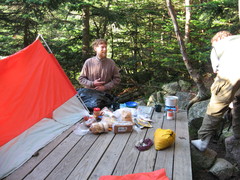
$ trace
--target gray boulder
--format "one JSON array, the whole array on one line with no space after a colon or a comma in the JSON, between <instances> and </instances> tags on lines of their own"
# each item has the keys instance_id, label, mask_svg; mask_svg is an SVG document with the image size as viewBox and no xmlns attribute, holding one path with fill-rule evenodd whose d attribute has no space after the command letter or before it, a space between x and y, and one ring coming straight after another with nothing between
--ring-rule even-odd
<instances>
[{"instance_id":1,"label":"gray boulder","mask_svg":"<svg viewBox=\"0 0 240 180\"><path fill-rule=\"evenodd\" d=\"M225 139L228 137L232 136L233 134L232 128L229 129L229 127L225 127L222 131L222 133L219 140L221 142L225 142Z\"/></svg>"},{"instance_id":2,"label":"gray boulder","mask_svg":"<svg viewBox=\"0 0 240 180\"><path fill-rule=\"evenodd\" d=\"M182 89L181 88L178 84L178 82L174 82L172 83L171 83L163 85L163 91L154 92L149 98L147 104L147 106L154 106L157 104L159 104L163 106L165 105L165 98L168 96L177 96L178 98L178 108L182 110L186 110L187 106L189 102L193 97L193 93L178 91ZM182 83L184 84L183 81ZM184 88L186 88L185 86Z\"/></svg>"},{"instance_id":3,"label":"gray boulder","mask_svg":"<svg viewBox=\"0 0 240 180\"><path fill-rule=\"evenodd\" d=\"M147 106L152 106L153 107L157 104L159 104L163 106L164 102L163 97L163 92L159 91L158 92L154 92L149 98L147 104Z\"/></svg>"},{"instance_id":4,"label":"gray boulder","mask_svg":"<svg viewBox=\"0 0 240 180\"><path fill-rule=\"evenodd\" d=\"M171 82L173 83L164 84L162 87L162 88L165 93L165 94L170 95L175 95L178 91L182 90L181 89L178 83L179 82Z\"/></svg>"},{"instance_id":5,"label":"gray boulder","mask_svg":"<svg viewBox=\"0 0 240 180\"><path fill-rule=\"evenodd\" d=\"M217 157L217 153L214 150L208 149L206 151L202 152L197 149L192 145L191 146L191 156L193 169L209 169L214 163Z\"/></svg>"},{"instance_id":6,"label":"gray boulder","mask_svg":"<svg viewBox=\"0 0 240 180\"><path fill-rule=\"evenodd\" d=\"M176 95L178 98L178 108L184 110L188 109L187 108L187 106L189 102L193 97L193 94L192 93L184 92L180 91L182 92L177 92Z\"/></svg>"},{"instance_id":7,"label":"gray boulder","mask_svg":"<svg viewBox=\"0 0 240 180\"><path fill-rule=\"evenodd\" d=\"M136 102L137 102L139 106L146 106L146 101L145 103L144 99L137 99Z\"/></svg>"},{"instance_id":8,"label":"gray boulder","mask_svg":"<svg viewBox=\"0 0 240 180\"><path fill-rule=\"evenodd\" d=\"M218 179L223 180L229 179L233 176L234 170L235 167L232 164L226 160L221 158L217 158L216 162L214 164L210 169L209 172L210 172L214 175L218 177Z\"/></svg>"},{"instance_id":9,"label":"gray boulder","mask_svg":"<svg viewBox=\"0 0 240 180\"><path fill-rule=\"evenodd\" d=\"M202 118L204 117L206 112L207 108L208 105L210 100L204 100L206 101L201 101L194 104L193 104L189 110L188 114L188 118L190 122L195 119Z\"/></svg>"},{"instance_id":10,"label":"gray boulder","mask_svg":"<svg viewBox=\"0 0 240 180\"><path fill-rule=\"evenodd\" d=\"M195 139L198 138L198 134L197 133L202 124L202 122L206 112L207 106L209 102L209 100L204 101L198 102L192 105L192 106L189 110L188 114L189 128L189 132L191 139Z\"/></svg>"},{"instance_id":11,"label":"gray boulder","mask_svg":"<svg viewBox=\"0 0 240 180\"><path fill-rule=\"evenodd\" d=\"M234 160L236 162L238 163L236 164L240 164L240 155L239 157L240 151L240 140L238 139L236 139L232 136L228 137L225 140L226 157L227 158Z\"/></svg>"},{"instance_id":12,"label":"gray boulder","mask_svg":"<svg viewBox=\"0 0 240 180\"><path fill-rule=\"evenodd\" d=\"M179 98L180 103L179 106L181 109L185 109L188 102L193 98L193 94L187 92L190 92L191 84L191 83L181 80L177 81L179 82L173 82L166 84L165 83L162 87L162 91L159 91L152 94L149 98L147 104L147 106L154 106L155 104L159 104L164 105L164 98L162 97L171 96L178 96Z\"/></svg>"},{"instance_id":13,"label":"gray boulder","mask_svg":"<svg viewBox=\"0 0 240 180\"><path fill-rule=\"evenodd\" d=\"M182 92L183 90L184 92L189 91L192 85L191 84L191 83L181 80L179 80L178 83Z\"/></svg>"},{"instance_id":14,"label":"gray boulder","mask_svg":"<svg viewBox=\"0 0 240 180\"><path fill-rule=\"evenodd\" d=\"M174 95L178 92L180 91L185 92L190 91L191 85L191 83L181 80L177 81L179 82L173 82L166 84L163 85L162 88L165 93L166 94L170 95Z\"/></svg>"}]
</instances>

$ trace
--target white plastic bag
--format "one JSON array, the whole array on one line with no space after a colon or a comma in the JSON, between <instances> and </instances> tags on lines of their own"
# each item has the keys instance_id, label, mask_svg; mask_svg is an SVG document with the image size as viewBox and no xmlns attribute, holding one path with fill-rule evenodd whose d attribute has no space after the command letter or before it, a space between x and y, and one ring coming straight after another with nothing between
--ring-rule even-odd
<instances>
[{"instance_id":1,"label":"white plastic bag","mask_svg":"<svg viewBox=\"0 0 240 180\"><path fill-rule=\"evenodd\" d=\"M77 124L74 131L73 130L74 134L78 135L82 135L82 136L87 134L88 132L89 134L89 128L84 125L86 124L83 123L79 123L81 124Z\"/></svg>"}]
</instances>

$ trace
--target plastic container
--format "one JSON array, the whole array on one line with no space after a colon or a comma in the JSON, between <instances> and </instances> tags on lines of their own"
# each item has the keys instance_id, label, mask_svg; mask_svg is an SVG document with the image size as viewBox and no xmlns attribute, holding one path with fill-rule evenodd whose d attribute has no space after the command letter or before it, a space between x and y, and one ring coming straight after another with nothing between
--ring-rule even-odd
<instances>
[{"instance_id":1,"label":"plastic container","mask_svg":"<svg viewBox=\"0 0 240 180\"><path fill-rule=\"evenodd\" d=\"M132 108L136 108L138 105L136 102L130 101L125 103L126 105L126 107Z\"/></svg>"},{"instance_id":2,"label":"plastic container","mask_svg":"<svg viewBox=\"0 0 240 180\"><path fill-rule=\"evenodd\" d=\"M93 110L93 114L94 118L98 120L100 115L100 108L94 108Z\"/></svg>"}]
</instances>

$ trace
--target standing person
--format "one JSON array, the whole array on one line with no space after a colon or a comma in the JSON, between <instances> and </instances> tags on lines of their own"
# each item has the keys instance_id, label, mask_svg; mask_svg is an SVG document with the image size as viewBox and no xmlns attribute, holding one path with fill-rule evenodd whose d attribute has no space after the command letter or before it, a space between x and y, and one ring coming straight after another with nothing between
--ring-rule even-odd
<instances>
[{"instance_id":1,"label":"standing person","mask_svg":"<svg viewBox=\"0 0 240 180\"><path fill-rule=\"evenodd\" d=\"M107 41L103 39L98 39L94 41L92 45L95 52L96 52L96 56L93 57L86 60L83 66L79 79L78 79L80 84L84 86L86 88L95 89L99 91L109 91L114 88L114 87L120 83L120 75L119 70L115 63L112 59L107 58Z\"/></svg>"},{"instance_id":2,"label":"standing person","mask_svg":"<svg viewBox=\"0 0 240 180\"><path fill-rule=\"evenodd\" d=\"M216 132L224 114L227 110L231 102L233 102L232 117L233 138L240 139L240 48L240 35L231 35L231 33L227 31L220 31L213 37L211 41L213 48L211 52L211 61L213 70L217 75L211 87L211 96L210 101L208 105L206 113L201 126L198 132L199 139L190 141L194 146L201 151L205 151L208 145L211 138Z\"/></svg>"}]
</instances>

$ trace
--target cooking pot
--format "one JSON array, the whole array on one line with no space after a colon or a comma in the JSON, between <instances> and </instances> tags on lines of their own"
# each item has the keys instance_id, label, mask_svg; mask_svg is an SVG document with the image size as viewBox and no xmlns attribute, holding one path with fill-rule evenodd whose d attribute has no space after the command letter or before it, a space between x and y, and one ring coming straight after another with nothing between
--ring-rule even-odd
<instances>
[{"instance_id":1,"label":"cooking pot","mask_svg":"<svg viewBox=\"0 0 240 180\"><path fill-rule=\"evenodd\" d=\"M176 96L167 96L165 99L165 106L174 106L174 107L178 105L178 97Z\"/></svg>"}]
</instances>

